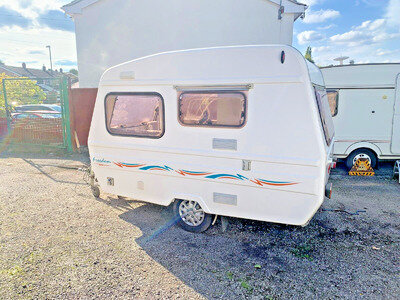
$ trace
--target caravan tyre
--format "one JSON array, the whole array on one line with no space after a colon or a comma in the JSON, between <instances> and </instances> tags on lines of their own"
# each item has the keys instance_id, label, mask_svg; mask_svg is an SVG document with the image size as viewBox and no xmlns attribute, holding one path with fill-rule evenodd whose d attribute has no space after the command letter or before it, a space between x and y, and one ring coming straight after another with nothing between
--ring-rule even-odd
<instances>
[{"instance_id":1,"label":"caravan tyre","mask_svg":"<svg viewBox=\"0 0 400 300\"><path fill-rule=\"evenodd\" d=\"M377 164L377 158L375 154L371 150L367 149L358 149L354 151L347 157L346 162L346 166L350 169L351 169L355 162L360 158L367 158L369 161L372 168L375 168Z\"/></svg>"},{"instance_id":2,"label":"caravan tyre","mask_svg":"<svg viewBox=\"0 0 400 300\"><path fill-rule=\"evenodd\" d=\"M209 228L212 222L212 215L205 213L201 207L196 201L186 200L176 200L173 205L174 214L177 220L178 225L187 231L198 233L203 232Z\"/></svg>"},{"instance_id":3,"label":"caravan tyre","mask_svg":"<svg viewBox=\"0 0 400 300\"><path fill-rule=\"evenodd\" d=\"M97 198L100 196L100 189L98 185L93 185L95 186L91 186L91 190L94 197Z\"/></svg>"}]
</instances>

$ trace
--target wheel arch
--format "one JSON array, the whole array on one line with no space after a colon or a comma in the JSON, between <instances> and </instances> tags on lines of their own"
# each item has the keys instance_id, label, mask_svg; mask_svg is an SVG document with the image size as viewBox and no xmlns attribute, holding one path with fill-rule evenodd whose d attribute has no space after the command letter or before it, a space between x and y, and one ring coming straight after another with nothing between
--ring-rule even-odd
<instances>
[{"instance_id":1,"label":"wheel arch","mask_svg":"<svg viewBox=\"0 0 400 300\"><path fill-rule=\"evenodd\" d=\"M367 149L373 152L378 160L382 153L382 152L380 148L374 144L369 142L358 142L351 145L347 148L345 153L347 158L353 151L361 149Z\"/></svg>"},{"instance_id":2,"label":"wheel arch","mask_svg":"<svg viewBox=\"0 0 400 300\"><path fill-rule=\"evenodd\" d=\"M171 204L178 200L183 200L196 201L201 207L204 211L205 213L212 214L212 213L204 200L201 196L193 194L185 194L177 193L172 197Z\"/></svg>"}]
</instances>

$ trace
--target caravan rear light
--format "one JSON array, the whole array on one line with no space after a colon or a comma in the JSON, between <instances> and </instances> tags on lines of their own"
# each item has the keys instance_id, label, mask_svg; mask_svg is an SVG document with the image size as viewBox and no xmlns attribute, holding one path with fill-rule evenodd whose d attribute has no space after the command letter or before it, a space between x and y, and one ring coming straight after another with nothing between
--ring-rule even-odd
<instances>
[{"instance_id":1,"label":"caravan rear light","mask_svg":"<svg viewBox=\"0 0 400 300\"><path fill-rule=\"evenodd\" d=\"M328 183L325 188L325 196L329 199L331 199L332 193L332 183Z\"/></svg>"}]
</instances>

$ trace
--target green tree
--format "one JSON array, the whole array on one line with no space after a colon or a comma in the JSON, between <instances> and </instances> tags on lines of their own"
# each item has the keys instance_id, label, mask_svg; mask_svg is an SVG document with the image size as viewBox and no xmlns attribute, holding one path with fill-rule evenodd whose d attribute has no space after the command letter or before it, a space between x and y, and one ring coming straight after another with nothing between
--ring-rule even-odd
<instances>
[{"instance_id":1,"label":"green tree","mask_svg":"<svg viewBox=\"0 0 400 300\"><path fill-rule=\"evenodd\" d=\"M44 91L37 84L36 80L9 80L5 81L6 90L7 96L7 102L10 107L25 104L35 104L42 103L46 99L46 95ZM12 78L4 73L0 74L0 80L1 84L0 91L0 117L5 117L5 100L4 98L2 81L6 78Z\"/></svg>"},{"instance_id":2,"label":"green tree","mask_svg":"<svg viewBox=\"0 0 400 300\"><path fill-rule=\"evenodd\" d=\"M305 59L306 59L312 63L314 63L314 61L312 57L312 48L309 46L308 45L305 55Z\"/></svg>"},{"instance_id":3,"label":"green tree","mask_svg":"<svg viewBox=\"0 0 400 300\"><path fill-rule=\"evenodd\" d=\"M78 70L73 68L74 69L70 69L69 72L70 73L74 74L74 75L78 76Z\"/></svg>"}]
</instances>

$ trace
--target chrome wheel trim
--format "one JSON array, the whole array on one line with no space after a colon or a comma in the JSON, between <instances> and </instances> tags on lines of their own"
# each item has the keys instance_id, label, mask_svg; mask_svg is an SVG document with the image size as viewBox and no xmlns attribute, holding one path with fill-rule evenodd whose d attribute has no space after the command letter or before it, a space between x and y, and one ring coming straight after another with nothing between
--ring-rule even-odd
<instances>
[{"instance_id":1,"label":"chrome wheel trim","mask_svg":"<svg viewBox=\"0 0 400 300\"><path fill-rule=\"evenodd\" d=\"M179 207L179 214L184 223L190 226L198 226L202 224L204 220L205 216L205 214L203 210L200 206L196 201L183 200L180 204Z\"/></svg>"},{"instance_id":2,"label":"chrome wheel trim","mask_svg":"<svg viewBox=\"0 0 400 300\"><path fill-rule=\"evenodd\" d=\"M353 160L353 165L355 164L357 160L361 158L365 158L368 159L368 160L371 165L371 160L370 156L364 153L360 153L356 155Z\"/></svg>"}]
</instances>

